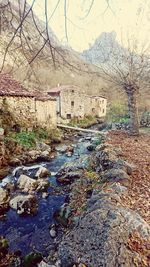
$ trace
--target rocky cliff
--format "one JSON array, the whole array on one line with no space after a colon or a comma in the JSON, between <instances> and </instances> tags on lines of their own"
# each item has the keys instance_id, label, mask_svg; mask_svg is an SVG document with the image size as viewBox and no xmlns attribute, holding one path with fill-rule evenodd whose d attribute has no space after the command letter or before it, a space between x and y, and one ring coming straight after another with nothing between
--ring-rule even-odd
<instances>
[{"instance_id":1,"label":"rocky cliff","mask_svg":"<svg viewBox=\"0 0 150 267\"><path fill-rule=\"evenodd\" d=\"M50 27L48 30L51 44L54 48L52 51L55 61L55 66L54 66L49 45L48 43L44 44L44 39L47 38L45 23L42 21L30 11L28 15L25 19L20 29L15 36L10 46L8 46L19 25L21 16L23 15L24 1L19 5L17 0L11 0L9 6L6 5L8 1L4 0L0 4L1 18L0 52L1 54L0 64L2 65L6 49L8 48L3 72L11 72L15 78L22 82L27 88L36 88L40 90L44 90L57 85L57 83L62 84L74 84L86 89L90 93L98 93L100 90L102 94L103 83L101 78L97 76L97 70L91 65L85 62L85 60L81 59L79 54L67 47L61 45L61 44ZM25 15L29 10L30 6L26 6ZM34 61L31 60L35 57L38 52L38 55ZM39 30L43 35L39 34ZM44 46L41 51L42 46Z\"/></svg>"}]
</instances>

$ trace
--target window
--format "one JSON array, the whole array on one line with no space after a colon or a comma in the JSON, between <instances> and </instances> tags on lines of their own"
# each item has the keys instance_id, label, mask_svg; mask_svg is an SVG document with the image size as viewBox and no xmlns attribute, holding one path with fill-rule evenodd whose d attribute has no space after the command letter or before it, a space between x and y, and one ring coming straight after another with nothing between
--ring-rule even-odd
<instances>
[{"instance_id":1,"label":"window","mask_svg":"<svg viewBox=\"0 0 150 267\"><path fill-rule=\"evenodd\" d=\"M103 113L105 113L105 109L103 109Z\"/></svg>"},{"instance_id":2,"label":"window","mask_svg":"<svg viewBox=\"0 0 150 267\"><path fill-rule=\"evenodd\" d=\"M74 107L74 101L71 101L71 107Z\"/></svg>"},{"instance_id":3,"label":"window","mask_svg":"<svg viewBox=\"0 0 150 267\"><path fill-rule=\"evenodd\" d=\"M67 119L71 119L71 114L67 114Z\"/></svg>"}]
</instances>

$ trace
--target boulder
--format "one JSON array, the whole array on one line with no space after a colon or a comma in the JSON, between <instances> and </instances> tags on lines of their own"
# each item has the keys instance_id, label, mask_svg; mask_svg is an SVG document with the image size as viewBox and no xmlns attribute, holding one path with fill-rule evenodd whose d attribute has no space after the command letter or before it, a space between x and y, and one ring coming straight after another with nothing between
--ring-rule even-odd
<instances>
[{"instance_id":1,"label":"boulder","mask_svg":"<svg viewBox=\"0 0 150 267\"><path fill-rule=\"evenodd\" d=\"M137 166L133 164L129 163L128 162L124 161L124 165L126 169L126 173L127 171L128 175L131 175L133 172L137 170Z\"/></svg>"},{"instance_id":2,"label":"boulder","mask_svg":"<svg viewBox=\"0 0 150 267\"><path fill-rule=\"evenodd\" d=\"M47 263L42 260L38 265L38 267L56 267L56 265L52 265L48 263Z\"/></svg>"},{"instance_id":3,"label":"boulder","mask_svg":"<svg viewBox=\"0 0 150 267\"><path fill-rule=\"evenodd\" d=\"M35 252L31 252L25 256L24 259L23 265L24 267L28 267L39 266L38 264L42 261L42 257L43 258L41 253Z\"/></svg>"},{"instance_id":4,"label":"boulder","mask_svg":"<svg viewBox=\"0 0 150 267\"><path fill-rule=\"evenodd\" d=\"M39 170L36 172L35 177L39 178L43 178L46 177L50 175L50 171L46 168L42 166L40 166Z\"/></svg>"},{"instance_id":5,"label":"boulder","mask_svg":"<svg viewBox=\"0 0 150 267\"><path fill-rule=\"evenodd\" d=\"M21 165L21 160L17 158L11 158L9 162L10 166L14 166L13 167Z\"/></svg>"},{"instance_id":6,"label":"boulder","mask_svg":"<svg viewBox=\"0 0 150 267\"><path fill-rule=\"evenodd\" d=\"M55 220L60 224L65 227L67 227L69 220L70 215L71 217L71 210L70 206L66 203L64 203L56 212L55 210L54 216Z\"/></svg>"},{"instance_id":7,"label":"boulder","mask_svg":"<svg viewBox=\"0 0 150 267\"><path fill-rule=\"evenodd\" d=\"M131 236L133 236L136 231L145 245L145 250L149 241L150 227L137 213L127 208L122 207L119 203L120 199L117 194L103 193L101 193L92 197L88 204L87 211L80 218L77 226L70 230L63 238L59 245L58 254L62 263L62 267L66 267L73 266L74 263L80 262L89 267L96 267L100 266L113 267L117 267L121 266L128 267L145 266L141 263L146 259L146 256L139 253L134 250L131 250L129 245Z\"/></svg>"},{"instance_id":8,"label":"boulder","mask_svg":"<svg viewBox=\"0 0 150 267\"><path fill-rule=\"evenodd\" d=\"M87 150L90 151L91 151L95 150L95 146L92 144L91 144L87 146Z\"/></svg>"},{"instance_id":9,"label":"boulder","mask_svg":"<svg viewBox=\"0 0 150 267\"><path fill-rule=\"evenodd\" d=\"M127 184L128 186L130 182L130 178L129 176L124 170L120 169L119 169L111 168L113 169L109 169L109 170L102 173L101 172L102 181L105 182L120 182L122 184L127 186Z\"/></svg>"},{"instance_id":10,"label":"boulder","mask_svg":"<svg viewBox=\"0 0 150 267\"><path fill-rule=\"evenodd\" d=\"M47 192L48 186L49 188L50 183L48 179L38 179L37 182L37 186L36 191L40 192L39 191L45 192L46 190Z\"/></svg>"},{"instance_id":11,"label":"boulder","mask_svg":"<svg viewBox=\"0 0 150 267\"><path fill-rule=\"evenodd\" d=\"M45 192L42 193L42 198L45 199L49 196L49 193Z\"/></svg>"},{"instance_id":12,"label":"boulder","mask_svg":"<svg viewBox=\"0 0 150 267\"><path fill-rule=\"evenodd\" d=\"M69 184L73 182L75 179L79 179L82 175L82 170L77 170L79 171L76 171L72 172L74 171L66 172L68 173L61 175L59 172L56 176L56 180L61 183L65 184Z\"/></svg>"},{"instance_id":13,"label":"boulder","mask_svg":"<svg viewBox=\"0 0 150 267\"><path fill-rule=\"evenodd\" d=\"M68 146L66 145L58 145L60 146L56 146L55 149L57 152L63 153L67 152L67 150Z\"/></svg>"},{"instance_id":14,"label":"boulder","mask_svg":"<svg viewBox=\"0 0 150 267\"><path fill-rule=\"evenodd\" d=\"M26 167L28 166L20 166L15 168L12 173L13 176L18 177L22 174L27 175L29 173L36 173L40 167L44 167L45 166L44 164L40 165L42 164L39 164L35 165Z\"/></svg>"},{"instance_id":15,"label":"boulder","mask_svg":"<svg viewBox=\"0 0 150 267\"><path fill-rule=\"evenodd\" d=\"M33 179L27 176L22 174L19 178L17 184L18 188L25 192L28 192L33 191L37 188L38 184L37 181L36 181Z\"/></svg>"},{"instance_id":16,"label":"boulder","mask_svg":"<svg viewBox=\"0 0 150 267\"><path fill-rule=\"evenodd\" d=\"M0 205L5 204L8 200L8 192L2 188L0 186Z\"/></svg>"},{"instance_id":17,"label":"boulder","mask_svg":"<svg viewBox=\"0 0 150 267\"><path fill-rule=\"evenodd\" d=\"M33 215L37 213L38 207L37 200L35 196L31 195L20 195L16 196L12 199L10 200L9 204L11 208L16 210L19 215L24 214L33 214Z\"/></svg>"},{"instance_id":18,"label":"boulder","mask_svg":"<svg viewBox=\"0 0 150 267\"><path fill-rule=\"evenodd\" d=\"M97 146L95 150L97 150L96 151L91 158L91 162L90 163L92 168L98 172L104 171L109 169L113 168L117 161L118 161L118 157L112 145L103 144L98 146Z\"/></svg>"},{"instance_id":19,"label":"boulder","mask_svg":"<svg viewBox=\"0 0 150 267\"><path fill-rule=\"evenodd\" d=\"M74 151L74 147L71 145L67 147L67 152L69 152L73 153Z\"/></svg>"},{"instance_id":20,"label":"boulder","mask_svg":"<svg viewBox=\"0 0 150 267\"><path fill-rule=\"evenodd\" d=\"M10 168L1 168L0 171L0 180L7 176L9 173L10 175Z\"/></svg>"},{"instance_id":21,"label":"boulder","mask_svg":"<svg viewBox=\"0 0 150 267\"><path fill-rule=\"evenodd\" d=\"M66 174L70 172L75 172L81 170L87 169L89 165L89 157L87 156L81 156L80 158L75 161L68 162L63 165L60 169L57 174L57 177L59 177Z\"/></svg>"},{"instance_id":22,"label":"boulder","mask_svg":"<svg viewBox=\"0 0 150 267\"><path fill-rule=\"evenodd\" d=\"M38 142L36 145L37 150L43 151L41 152L48 151L50 154L51 150L51 147L48 145L42 142Z\"/></svg>"},{"instance_id":23,"label":"boulder","mask_svg":"<svg viewBox=\"0 0 150 267\"><path fill-rule=\"evenodd\" d=\"M40 154L40 151L34 150L30 150L28 153L28 154L32 159L36 159Z\"/></svg>"},{"instance_id":24,"label":"boulder","mask_svg":"<svg viewBox=\"0 0 150 267\"><path fill-rule=\"evenodd\" d=\"M66 151L66 156L68 157L72 157L72 152L68 151L67 153Z\"/></svg>"},{"instance_id":25,"label":"boulder","mask_svg":"<svg viewBox=\"0 0 150 267\"><path fill-rule=\"evenodd\" d=\"M0 136L4 136L4 128L1 128L0 126Z\"/></svg>"},{"instance_id":26,"label":"boulder","mask_svg":"<svg viewBox=\"0 0 150 267\"><path fill-rule=\"evenodd\" d=\"M4 213L6 210L7 212L7 210L9 206L9 198L10 200L8 192L2 188L0 186L0 215Z\"/></svg>"},{"instance_id":27,"label":"boulder","mask_svg":"<svg viewBox=\"0 0 150 267\"><path fill-rule=\"evenodd\" d=\"M50 155L50 151L46 150L44 151L42 151L40 155L42 157L46 159L48 159Z\"/></svg>"},{"instance_id":28,"label":"boulder","mask_svg":"<svg viewBox=\"0 0 150 267\"><path fill-rule=\"evenodd\" d=\"M67 184L71 183L76 179L80 178L82 175L83 170L87 169L89 164L89 157L87 156L81 156L80 158L75 161L66 163L63 165L56 175L56 177L57 181L63 183Z\"/></svg>"},{"instance_id":29,"label":"boulder","mask_svg":"<svg viewBox=\"0 0 150 267\"><path fill-rule=\"evenodd\" d=\"M57 234L55 223L54 225L53 223L50 227L50 236L53 238L55 238Z\"/></svg>"}]
</instances>

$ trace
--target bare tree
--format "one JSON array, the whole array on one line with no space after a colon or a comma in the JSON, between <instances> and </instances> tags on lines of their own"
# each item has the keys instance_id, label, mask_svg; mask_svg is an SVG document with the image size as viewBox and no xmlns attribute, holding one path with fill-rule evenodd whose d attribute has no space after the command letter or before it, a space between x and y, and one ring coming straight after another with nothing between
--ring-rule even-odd
<instances>
[{"instance_id":1,"label":"bare tree","mask_svg":"<svg viewBox=\"0 0 150 267\"><path fill-rule=\"evenodd\" d=\"M130 119L130 135L139 135L139 128L138 105L138 98L140 90L143 86L149 86L149 81L148 77L150 72L150 59L148 55L150 46L146 44L138 48L138 43L136 39L132 37L132 38L127 37L127 44L126 49L122 46L112 43L109 49L106 54L102 53L103 55L103 59L101 63L97 64L100 72L101 77L110 82L122 88L125 92L127 96L128 103L128 107ZM100 46L101 51L105 50L104 47Z\"/></svg>"},{"instance_id":2,"label":"bare tree","mask_svg":"<svg viewBox=\"0 0 150 267\"><path fill-rule=\"evenodd\" d=\"M5 36L8 35L8 42L5 48L2 61L2 65L0 67L0 72L2 72L6 63L7 56L12 50L16 49L16 51L21 48L24 55L27 60L30 66L42 53L46 48L48 57L52 60L54 68L56 68L56 61L59 65L58 58L60 58L63 62L65 59L66 64L71 65L65 58L61 50L57 47L57 43L54 42L51 33L49 26L49 21L56 11L61 1L58 1L56 6L51 15L49 19L48 14L48 1L44 0L45 24L41 25L33 10L36 0L32 0L32 4L30 6L27 4L27 0L21 0L23 1L18 0L14 1L15 0L2 0L0 4L0 35L1 37L3 32ZM35 51L34 47L34 42L30 42L31 40L27 37L26 32L26 26L28 23L28 21L32 22L32 28L34 25L34 30L33 35L36 35L36 41L38 44L38 50ZM66 1L64 3L65 16L67 16ZM16 46L16 39L18 44L19 39L20 44ZM66 36L67 34L67 22L66 25ZM10 31L12 34L10 39Z\"/></svg>"}]
</instances>

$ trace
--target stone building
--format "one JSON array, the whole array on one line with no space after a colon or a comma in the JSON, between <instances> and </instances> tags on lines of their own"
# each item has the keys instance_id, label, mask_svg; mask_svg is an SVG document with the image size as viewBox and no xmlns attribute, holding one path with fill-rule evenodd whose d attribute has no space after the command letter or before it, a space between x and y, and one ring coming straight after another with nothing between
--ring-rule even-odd
<instances>
[{"instance_id":1,"label":"stone building","mask_svg":"<svg viewBox=\"0 0 150 267\"><path fill-rule=\"evenodd\" d=\"M97 116L98 117L102 117L106 116L106 113L107 99L103 97L86 95L84 91L81 91L81 88L71 85L63 85L59 86L59 85L56 87L51 89L47 92L49 96L54 97L56 97L57 101L57 113L58 117L61 117L65 119L70 119L76 117L78 118L82 118L87 115Z\"/></svg>"},{"instance_id":2,"label":"stone building","mask_svg":"<svg viewBox=\"0 0 150 267\"><path fill-rule=\"evenodd\" d=\"M39 126L48 128L56 126L57 119L56 112L56 99L49 96L43 94L39 94L39 92L30 92L25 89L20 83L16 81L7 74L1 74L0 77L0 112L2 113L3 110L8 111L12 116L14 122L22 127L26 127L26 128L35 126Z\"/></svg>"},{"instance_id":3,"label":"stone building","mask_svg":"<svg viewBox=\"0 0 150 267\"><path fill-rule=\"evenodd\" d=\"M56 97L57 101L57 115L65 119L70 119L74 117L84 117L84 96L83 94L78 87L71 85L72 86L67 85L65 86L60 86L51 89L47 92L49 96L54 97Z\"/></svg>"},{"instance_id":4,"label":"stone building","mask_svg":"<svg viewBox=\"0 0 150 267\"><path fill-rule=\"evenodd\" d=\"M107 99L105 97L99 96L86 96L85 99L85 114L88 115L92 115L98 117L98 118L105 117L106 115Z\"/></svg>"}]
</instances>

